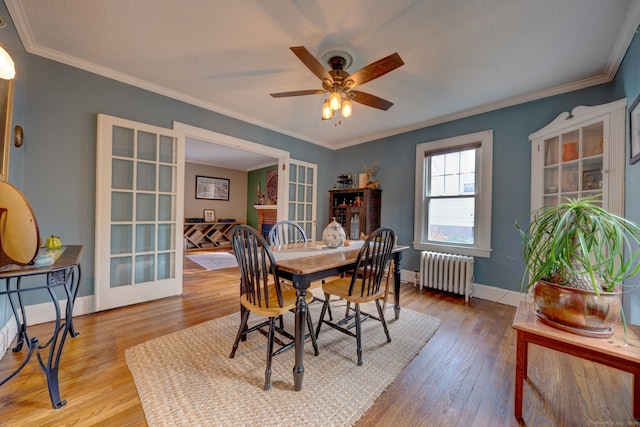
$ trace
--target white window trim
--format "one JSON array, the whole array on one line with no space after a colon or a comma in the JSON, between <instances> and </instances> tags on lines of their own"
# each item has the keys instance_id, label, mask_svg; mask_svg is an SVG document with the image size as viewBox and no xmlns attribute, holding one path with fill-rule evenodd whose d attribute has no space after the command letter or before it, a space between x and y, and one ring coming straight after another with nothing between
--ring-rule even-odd
<instances>
[{"instance_id":1,"label":"white window trim","mask_svg":"<svg viewBox=\"0 0 640 427\"><path fill-rule=\"evenodd\" d=\"M414 238L413 247L417 250L426 250L489 258L491 254L491 216L492 194L492 160L493 130L479 132L440 140L423 143L416 146L416 174L414 212ZM443 243L424 242L422 236L426 236L427 221L426 216L427 209L424 196L426 179L424 163L425 151L456 147L471 143L481 141L481 147L478 153L478 163L480 167L480 172L478 177L478 194L476 200L478 204L476 211L476 229L475 242L473 246L454 245Z\"/></svg>"}]
</instances>

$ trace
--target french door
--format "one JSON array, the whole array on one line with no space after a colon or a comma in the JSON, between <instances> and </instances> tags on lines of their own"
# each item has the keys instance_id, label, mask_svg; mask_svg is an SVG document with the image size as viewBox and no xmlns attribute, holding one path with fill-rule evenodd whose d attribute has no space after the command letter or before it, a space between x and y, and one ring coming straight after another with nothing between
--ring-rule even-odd
<instances>
[{"instance_id":1,"label":"french door","mask_svg":"<svg viewBox=\"0 0 640 427\"><path fill-rule=\"evenodd\" d=\"M297 160L288 159L288 167L284 168L289 172L283 175L287 176L286 203L286 219L297 222L304 230L310 241L315 239L316 234L317 176L317 165Z\"/></svg>"},{"instance_id":2,"label":"french door","mask_svg":"<svg viewBox=\"0 0 640 427\"><path fill-rule=\"evenodd\" d=\"M172 130L105 115L99 113L97 129L96 174L95 281L94 287L96 311L104 310L179 294L182 292L182 228L183 198L179 197L184 187L184 138Z\"/></svg>"}]
</instances>

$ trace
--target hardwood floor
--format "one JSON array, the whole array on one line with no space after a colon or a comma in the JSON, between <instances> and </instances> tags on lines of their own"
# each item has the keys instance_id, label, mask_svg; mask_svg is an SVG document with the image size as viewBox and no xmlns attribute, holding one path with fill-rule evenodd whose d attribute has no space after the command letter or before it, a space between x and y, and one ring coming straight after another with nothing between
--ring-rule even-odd
<instances>
[{"instance_id":1,"label":"hardwood floor","mask_svg":"<svg viewBox=\"0 0 640 427\"><path fill-rule=\"evenodd\" d=\"M125 349L159 336L238 311L237 269L207 272L185 258L184 292L181 296L94 314L76 317L74 323L81 336L66 341L60 368L60 392L67 405L58 411L51 408L44 376L35 358L15 377L0 387L0 426L146 426L145 419L132 378L124 358ZM516 308L477 299L465 305L463 297L428 291L419 292L409 284L401 284L401 303L404 308L426 313L441 318L442 325L434 337L379 398L357 426L518 426L513 414L515 362L515 332L510 328ZM529 354L529 377L524 390L524 420L529 426L636 426L631 414L631 375L532 345ZM0 377L4 377L17 366L23 354L16 355L9 351L0 361ZM50 330L50 324L34 325L30 330L31 336L45 336Z\"/></svg>"}]
</instances>

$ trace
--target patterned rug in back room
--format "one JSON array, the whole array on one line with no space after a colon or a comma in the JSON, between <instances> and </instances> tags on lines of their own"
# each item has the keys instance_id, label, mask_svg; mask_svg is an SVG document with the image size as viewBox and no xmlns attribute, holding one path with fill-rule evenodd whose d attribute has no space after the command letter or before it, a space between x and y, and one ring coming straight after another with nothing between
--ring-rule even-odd
<instances>
[{"instance_id":1,"label":"patterned rug in back room","mask_svg":"<svg viewBox=\"0 0 640 427\"><path fill-rule=\"evenodd\" d=\"M207 270L216 270L226 268L238 267L236 259L234 255L226 251L224 252L203 252L186 255L186 257L195 262Z\"/></svg>"}]
</instances>

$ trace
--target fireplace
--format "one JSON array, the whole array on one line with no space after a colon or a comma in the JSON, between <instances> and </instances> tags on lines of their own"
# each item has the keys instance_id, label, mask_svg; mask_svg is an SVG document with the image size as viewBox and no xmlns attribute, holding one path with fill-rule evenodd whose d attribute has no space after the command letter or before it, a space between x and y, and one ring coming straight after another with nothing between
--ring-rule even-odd
<instances>
[{"instance_id":1,"label":"fireplace","mask_svg":"<svg viewBox=\"0 0 640 427\"><path fill-rule=\"evenodd\" d=\"M261 232L264 237L267 238L270 229L277 221L277 205L254 205L258 213L258 223L257 230Z\"/></svg>"}]
</instances>

